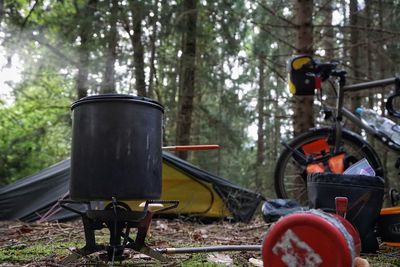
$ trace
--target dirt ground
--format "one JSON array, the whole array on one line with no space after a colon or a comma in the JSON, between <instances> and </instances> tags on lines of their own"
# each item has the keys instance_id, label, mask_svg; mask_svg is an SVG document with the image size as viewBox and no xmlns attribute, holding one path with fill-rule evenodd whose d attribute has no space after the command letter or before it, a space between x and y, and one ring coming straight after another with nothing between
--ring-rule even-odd
<instances>
[{"instance_id":1,"label":"dirt ground","mask_svg":"<svg viewBox=\"0 0 400 267\"><path fill-rule=\"evenodd\" d=\"M65 257L70 254L76 247L81 248L84 244L84 236L82 223L78 220L73 222L63 223L53 223L29 224L18 222L0 222L0 266L65 266L62 262ZM147 244L153 248L185 247L219 245L261 245L262 239L268 227L262 220L254 220L251 224L225 222L203 223L180 219L153 219L147 239ZM245 266L250 264L249 260L256 262L261 260L261 252L236 252L222 253L218 252L206 254L184 254L166 255L172 261L165 265L180 266L201 266L207 263L217 266L230 265ZM127 259L120 263L114 263L119 266L158 266L158 262L143 255L129 250ZM101 266L101 262L99 252L92 255L82 258L71 264L71 266ZM96 233L96 239L98 243L108 243L108 229L104 229Z\"/></svg>"},{"instance_id":2,"label":"dirt ground","mask_svg":"<svg viewBox=\"0 0 400 267\"><path fill-rule=\"evenodd\" d=\"M61 262L77 247L81 248L84 244L83 226L79 220L73 222L63 223L52 223L30 224L18 222L0 222L0 266L67 266ZM211 223L204 223L181 219L153 219L146 243L152 248L189 247L219 245L261 245L264 237L269 226L257 217L250 223L233 223L222 221ZM113 266L261 266L261 253L257 251L253 252L221 252L194 254L182 254L166 255L171 260L166 264L162 264L142 254L134 253L130 249L127 253L128 258L121 262L115 262ZM400 248L389 248L383 245L378 254L362 256L370 262L371 266L400 266ZM111 266L110 263L106 264L102 261L99 252L79 259L68 265L73 266ZM104 229L95 235L99 242L108 243L108 230Z\"/></svg>"}]
</instances>

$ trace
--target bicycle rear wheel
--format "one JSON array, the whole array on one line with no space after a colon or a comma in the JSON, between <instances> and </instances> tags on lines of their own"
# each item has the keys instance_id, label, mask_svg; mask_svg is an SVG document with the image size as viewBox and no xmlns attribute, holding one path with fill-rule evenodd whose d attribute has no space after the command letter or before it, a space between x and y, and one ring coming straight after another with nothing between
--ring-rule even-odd
<instances>
[{"instance_id":1,"label":"bicycle rear wheel","mask_svg":"<svg viewBox=\"0 0 400 267\"><path fill-rule=\"evenodd\" d=\"M307 205L308 198L307 195L307 164L302 158L302 156L306 157L303 150L303 146L314 142L318 140L325 139L329 145L331 152L334 144L334 130L331 128L319 128L317 129L312 129L298 136L289 142L281 154L277 161L274 175L275 191L278 198L288 198L297 200L302 205ZM343 129L341 142L340 146L345 154L349 165L356 162L361 159L366 158L375 171L377 176L384 178L384 170L381 162L375 150L365 141L358 135L350 131Z\"/></svg>"}]
</instances>

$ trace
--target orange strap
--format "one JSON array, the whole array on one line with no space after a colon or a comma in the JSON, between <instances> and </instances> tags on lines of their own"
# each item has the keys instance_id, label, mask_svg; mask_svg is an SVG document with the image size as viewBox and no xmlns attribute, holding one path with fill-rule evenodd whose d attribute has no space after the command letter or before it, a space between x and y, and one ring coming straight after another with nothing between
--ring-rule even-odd
<instances>
[{"instance_id":1,"label":"orange strap","mask_svg":"<svg viewBox=\"0 0 400 267\"><path fill-rule=\"evenodd\" d=\"M321 163L317 163L319 164L311 164L307 165L307 173L323 173L325 171L324 168L323 164Z\"/></svg>"},{"instance_id":2,"label":"orange strap","mask_svg":"<svg viewBox=\"0 0 400 267\"><path fill-rule=\"evenodd\" d=\"M338 155L337 155L333 157L328 160L329 169L330 169L332 173L342 174L344 171L344 162L345 154L343 153Z\"/></svg>"}]
</instances>

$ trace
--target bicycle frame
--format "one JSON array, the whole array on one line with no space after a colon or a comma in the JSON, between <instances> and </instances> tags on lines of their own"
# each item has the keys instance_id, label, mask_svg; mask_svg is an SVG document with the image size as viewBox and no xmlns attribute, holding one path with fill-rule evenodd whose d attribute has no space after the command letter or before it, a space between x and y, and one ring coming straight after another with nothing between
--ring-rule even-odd
<instances>
[{"instance_id":1,"label":"bicycle frame","mask_svg":"<svg viewBox=\"0 0 400 267\"><path fill-rule=\"evenodd\" d=\"M350 85L345 85L345 73L341 73L343 74L338 75L339 79L339 91L337 97L337 101L335 111L335 145L334 152L338 151L341 138L342 125L341 124L343 116L349 120L360 128L365 130L369 134L370 134L379 140L391 149L398 151L400 151L400 145L396 144L388 139L382 134L363 122L360 118L344 107L344 96L346 92L354 92L379 87L383 87L391 85L395 85L395 89L396 93L400 92L400 78L396 77L385 79L378 80Z\"/></svg>"}]
</instances>

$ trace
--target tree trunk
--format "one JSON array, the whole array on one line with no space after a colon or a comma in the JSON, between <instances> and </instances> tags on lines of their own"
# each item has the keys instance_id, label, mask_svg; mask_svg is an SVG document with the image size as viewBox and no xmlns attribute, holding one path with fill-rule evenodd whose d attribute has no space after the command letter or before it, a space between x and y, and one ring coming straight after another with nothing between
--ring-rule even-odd
<instances>
[{"instance_id":1,"label":"tree trunk","mask_svg":"<svg viewBox=\"0 0 400 267\"><path fill-rule=\"evenodd\" d=\"M135 73L136 89L139 96L148 96L146 89L144 67L144 50L142 42L142 24L144 8L141 1L136 0L134 1L130 1L131 5L131 9L133 18L133 35L132 40L134 55L134 63Z\"/></svg>"},{"instance_id":2,"label":"tree trunk","mask_svg":"<svg viewBox=\"0 0 400 267\"><path fill-rule=\"evenodd\" d=\"M388 178L388 154L388 150L385 146L382 150L381 157L382 163L386 172L385 186L385 190L389 190L390 186L390 181ZM384 1L380 0L378 2L378 9L379 19L378 21L379 25L379 29L384 29L384 7L383 2ZM379 62L380 74L380 79L383 79L385 76L386 65L384 60L380 60ZM385 116L386 110L385 105L385 101L380 101L381 104L380 107L382 114L382 116ZM380 54L384 54L385 52L384 44L382 43L380 46ZM381 33L379 38L383 38L383 33ZM384 97L383 91L382 93L382 97Z\"/></svg>"},{"instance_id":3,"label":"tree trunk","mask_svg":"<svg viewBox=\"0 0 400 267\"><path fill-rule=\"evenodd\" d=\"M353 70L353 74L354 82L359 82L361 77L360 66L360 62L359 47L358 42L360 42L359 37L359 30L356 28L360 26L359 24L358 3L358 1L356 0L350 0L350 8L349 6L350 14L350 25L351 29L350 34L350 55L351 63Z\"/></svg>"},{"instance_id":4,"label":"tree trunk","mask_svg":"<svg viewBox=\"0 0 400 267\"><path fill-rule=\"evenodd\" d=\"M296 42L297 53L304 54L313 55L313 35L312 20L313 4L313 0L295 0L294 5L296 20L297 27ZM293 118L294 134L297 135L305 131L314 126L313 115L313 104L314 96L294 96L294 114Z\"/></svg>"},{"instance_id":5,"label":"tree trunk","mask_svg":"<svg viewBox=\"0 0 400 267\"><path fill-rule=\"evenodd\" d=\"M343 45L342 54L342 59L345 60L348 58L349 54L348 48L349 46L348 34L349 34L347 29L345 28L341 29L341 31L344 38L343 37L342 47ZM349 19L347 15L348 13L348 8L347 1L349 0L340 0L341 12L342 15L343 13L343 23L344 25L348 25L348 23Z\"/></svg>"},{"instance_id":6,"label":"tree trunk","mask_svg":"<svg viewBox=\"0 0 400 267\"><path fill-rule=\"evenodd\" d=\"M372 24L373 19L371 10L372 8L372 0L365 0L365 4L366 26L366 32L365 32L367 40L366 49L366 58L367 74L368 80L373 80L374 78L372 66L373 66L373 61L371 49L371 44L372 40L370 30L369 30ZM372 109L374 106L374 99L375 91L376 90L372 89L368 91L368 108ZM375 139L373 136L369 135L366 137L368 138L368 142L374 147L375 147Z\"/></svg>"},{"instance_id":7,"label":"tree trunk","mask_svg":"<svg viewBox=\"0 0 400 267\"><path fill-rule=\"evenodd\" d=\"M384 7L383 2L384 1L380 0L378 2L378 9L379 19L378 21L379 25L379 29L384 30ZM380 76L379 78L382 79L385 77L385 72L387 64L384 60L379 60ZM383 42L380 47L380 54L384 54L385 52L385 45ZM382 33L380 33L379 39L383 39L384 38L384 34Z\"/></svg>"},{"instance_id":8,"label":"tree trunk","mask_svg":"<svg viewBox=\"0 0 400 267\"><path fill-rule=\"evenodd\" d=\"M4 16L4 0L0 0L0 25L2 21Z\"/></svg>"},{"instance_id":9,"label":"tree trunk","mask_svg":"<svg viewBox=\"0 0 400 267\"><path fill-rule=\"evenodd\" d=\"M332 1L328 0L325 4L323 8L321 10L322 17L324 18L323 25L329 25L324 28L322 33L323 47L325 51L325 60L330 61L334 59L334 29L330 26L332 25L333 9Z\"/></svg>"},{"instance_id":10,"label":"tree trunk","mask_svg":"<svg viewBox=\"0 0 400 267\"><path fill-rule=\"evenodd\" d=\"M360 48L358 44L359 40L359 30L356 28L359 27L358 0L350 0L350 4L349 8L350 12L350 24L351 28L350 33L350 57L353 76L353 79L350 79L354 82L360 82L361 78L360 65ZM351 94L350 100L350 104L351 110L355 110L357 107L361 106L361 98L359 93L356 92ZM351 130L355 132L360 133L360 129L353 124L349 124L348 126Z\"/></svg>"},{"instance_id":11,"label":"tree trunk","mask_svg":"<svg viewBox=\"0 0 400 267\"><path fill-rule=\"evenodd\" d=\"M182 71L183 75L182 80L182 87L179 91L181 92L179 104L177 123L177 144L185 145L190 143L190 137L192 121L193 106L195 86L195 71L196 45L197 9L197 0L184 0L183 4L184 6L183 13L185 17L185 30L183 34L185 38L184 46L182 54ZM187 159L187 152L182 152L177 154L183 159Z\"/></svg>"},{"instance_id":12,"label":"tree trunk","mask_svg":"<svg viewBox=\"0 0 400 267\"><path fill-rule=\"evenodd\" d=\"M105 53L106 61L105 71L101 88L101 93L116 93L115 74L115 65L117 53L116 49L118 42L117 22L118 16L118 0L111 0L110 20L110 27L107 38L107 48Z\"/></svg>"},{"instance_id":13,"label":"tree trunk","mask_svg":"<svg viewBox=\"0 0 400 267\"><path fill-rule=\"evenodd\" d=\"M256 169L256 179L255 181L256 189L261 192L263 185L262 180L265 175L263 171L264 164L265 158L265 143L264 126L264 122L265 90L264 84L265 80L265 76L264 72L265 68L265 60L264 56L260 55L259 58L259 86L258 91L257 110L258 114L257 137L257 146Z\"/></svg>"},{"instance_id":14,"label":"tree trunk","mask_svg":"<svg viewBox=\"0 0 400 267\"><path fill-rule=\"evenodd\" d=\"M333 10L333 6L332 1L327 1L321 10L321 14L324 19L323 24L327 27L323 28L322 36L322 40L323 48L325 51L325 61L332 61L334 58L334 30L332 26ZM327 105L331 106L335 106L336 104L335 92L332 90L331 86L324 82L323 93L328 97L324 101Z\"/></svg>"},{"instance_id":15,"label":"tree trunk","mask_svg":"<svg viewBox=\"0 0 400 267\"><path fill-rule=\"evenodd\" d=\"M368 80L370 80L374 79L373 74L373 70L372 68L373 64L372 60L371 43L372 41L370 29L373 21L371 9L372 9L372 0L365 0L365 6L366 24L366 28L365 32L367 41L366 48L366 55L367 63L366 61L367 71L367 76ZM369 98L371 98L372 94L369 94ZM369 106L372 107L373 105Z\"/></svg>"},{"instance_id":16,"label":"tree trunk","mask_svg":"<svg viewBox=\"0 0 400 267\"><path fill-rule=\"evenodd\" d=\"M94 12L97 0L90 0L87 4L81 11L77 10L78 14L79 33L78 34L80 38L80 44L78 48L78 53L79 57L78 62L78 71L76 79L77 97L79 99L87 96L88 88L89 61L90 52L89 46L92 30L92 15Z\"/></svg>"},{"instance_id":17,"label":"tree trunk","mask_svg":"<svg viewBox=\"0 0 400 267\"><path fill-rule=\"evenodd\" d=\"M158 12L158 0L156 0L154 6L156 7L154 11L154 15L152 19L151 20L152 29L153 31L151 36L150 37L150 69L148 83L148 97L153 98L154 98L154 90L153 88L154 80L156 72L155 64L156 48L157 30Z\"/></svg>"}]
</instances>

